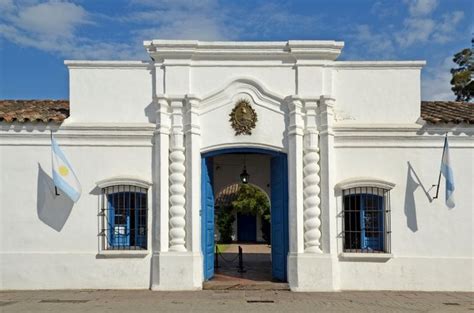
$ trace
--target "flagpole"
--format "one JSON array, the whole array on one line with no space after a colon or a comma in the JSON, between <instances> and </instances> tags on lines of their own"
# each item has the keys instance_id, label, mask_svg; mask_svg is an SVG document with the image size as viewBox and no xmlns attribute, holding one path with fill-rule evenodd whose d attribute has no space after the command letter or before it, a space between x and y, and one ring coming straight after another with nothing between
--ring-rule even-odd
<instances>
[{"instance_id":1,"label":"flagpole","mask_svg":"<svg viewBox=\"0 0 474 313\"><path fill-rule=\"evenodd\" d=\"M53 140L53 136L51 128L50 130L51 145L52 147ZM58 196L60 195L58 192L56 185L54 186L55 190L55 195ZM53 183L54 185L54 182Z\"/></svg>"},{"instance_id":2,"label":"flagpole","mask_svg":"<svg viewBox=\"0 0 474 313\"><path fill-rule=\"evenodd\" d=\"M440 182L442 173L441 170L441 166L440 169L438 180L436 194L433 198L433 199L437 199L438 198ZM442 159L443 161L446 146L446 142L448 134L446 132L444 144L443 148Z\"/></svg>"}]
</instances>

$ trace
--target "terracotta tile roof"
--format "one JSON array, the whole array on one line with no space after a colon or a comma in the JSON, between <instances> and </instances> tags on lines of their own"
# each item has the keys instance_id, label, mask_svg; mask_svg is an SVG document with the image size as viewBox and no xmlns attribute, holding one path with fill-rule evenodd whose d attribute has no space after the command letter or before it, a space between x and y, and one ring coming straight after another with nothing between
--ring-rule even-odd
<instances>
[{"instance_id":1,"label":"terracotta tile roof","mask_svg":"<svg viewBox=\"0 0 474 313\"><path fill-rule=\"evenodd\" d=\"M0 121L11 122L17 121L20 122L44 122L46 123L52 121L57 123L61 122L69 116L69 100L0 100Z\"/></svg>"},{"instance_id":2,"label":"terracotta tile roof","mask_svg":"<svg viewBox=\"0 0 474 313\"><path fill-rule=\"evenodd\" d=\"M443 101L421 101L421 118L427 122L431 124L450 123L458 124L463 123L474 124L474 103L465 102Z\"/></svg>"},{"instance_id":3,"label":"terracotta tile roof","mask_svg":"<svg viewBox=\"0 0 474 313\"><path fill-rule=\"evenodd\" d=\"M223 189L219 193L216 197L215 204L216 207L220 208L224 208L230 206L233 201L237 199L237 194L240 188L240 184L236 183L228 186Z\"/></svg>"},{"instance_id":4,"label":"terracotta tile roof","mask_svg":"<svg viewBox=\"0 0 474 313\"><path fill-rule=\"evenodd\" d=\"M69 100L0 100L0 121L11 122L15 121L22 122L48 122L52 121L57 123L61 122L69 116ZM474 124L474 103L465 102L443 101L421 101L421 118L427 122L432 124L447 123L453 123L457 124L462 123Z\"/></svg>"}]
</instances>

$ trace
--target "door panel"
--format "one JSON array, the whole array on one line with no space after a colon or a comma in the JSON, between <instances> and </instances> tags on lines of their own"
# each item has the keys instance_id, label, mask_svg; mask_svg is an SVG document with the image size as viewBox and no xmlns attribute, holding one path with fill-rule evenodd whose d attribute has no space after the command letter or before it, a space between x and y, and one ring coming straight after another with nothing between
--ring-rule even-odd
<instances>
[{"instance_id":1,"label":"door panel","mask_svg":"<svg viewBox=\"0 0 474 313\"><path fill-rule=\"evenodd\" d=\"M280 154L271 158L271 233L272 267L272 275L274 279L286 281L287 277L287 265L288 243L288 194L287 171L287 160L286 155Z\"/></svg>"},{"instance_id":2,"label":"door panel","mask_svg":"<svg viewBox=\"0 0 474 313\"><path fill-rule=\"evenodd\" d=\"M202 158L201 165L201 193L202 235L202 249L204 261L204 279L208 280L213 277L214 273L214 204L213 181L213 169L212 158Z\"/></svg>"},{"instance_id":3,"label":"door panel","mask_svg":"<svg viewBox=\"0 0 474 313\"><path fill-rule=\"evenodd\" d=\"M237 213L237 229L238 241L243 242L256 242L256 216L254 215Z\"/></svg>"}]
</instances>

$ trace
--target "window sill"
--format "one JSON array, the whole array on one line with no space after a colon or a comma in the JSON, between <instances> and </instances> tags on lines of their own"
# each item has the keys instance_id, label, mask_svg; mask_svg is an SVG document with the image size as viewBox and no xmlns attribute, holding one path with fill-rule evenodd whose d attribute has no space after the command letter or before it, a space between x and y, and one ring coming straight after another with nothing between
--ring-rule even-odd
<instances>
[{"instance_id":1,"label":"window sill","mask_svg":"<svg viewBox=\"0 0 474 313\"><path fill-rule=\"evenodd\" d=\"M99 252L96 256L97 259L114 258L144 258L149 254L149 250L104 250Z\"/></svg>"},{"instance_id":2,"label":"window sill","mask_svg":"<svg viewBox=\"0 0 474 313\"><path fill-rule=\"evenodd\" d=\"M393 254L389 253L340 253L339 255L339 259L345 261L364 261L381 262L385 262L393 258Z\"/></svg>"}]
</instances>

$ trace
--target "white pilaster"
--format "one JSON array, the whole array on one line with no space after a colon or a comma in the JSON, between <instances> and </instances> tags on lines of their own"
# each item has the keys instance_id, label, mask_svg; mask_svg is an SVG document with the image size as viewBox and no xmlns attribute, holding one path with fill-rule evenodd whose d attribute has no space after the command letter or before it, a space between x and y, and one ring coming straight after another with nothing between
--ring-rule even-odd
<instances>
[{"instance_id":1,"label":"white pilaster","mask_svg":"<svg viewBox=\"0 0 474 313\"><path fill-rule=\"evenodd\" d=\"M199 254L201 253L201 234L200 221L201 199L200 181L201 173L201 157L200 153L201 139L201 134L199 116L199 107L200 99L192 95L186 95L185 100L185 119L184 128L185 136L186 176L186 223L187 227L186 236L186 246L188 251Z\"/></svg>"},{"instance_id":2,"label":"white pilaster","mask_svg":"<svg viewBox=\"0 0 474 313\"><path fill-rule=\"evenodd\" d=\"M185 228L186 224L185 217L186 212L185 205L185 153L183 127L183 101L180 99L171 101L171 133L170 156L170 175L169 179L170 185L170 207L169 211L170 215L170 244L169 251L182 252L186 251L185 242Z\"/></svg>"},{"instance_id":3,"label":"white pilaster","mask_svg":"<svg viewBox=\"0 0 474 313\"><path fill-rule=\"evenodd\" d=\"M159 161L160 172L156 178L162 185L160 193L162 197L159 202L161 206L160 215L164 218L169 216L169 242L168 239L168 223L160 233L167 239L160 244L161 251L154 256L152 262L152 290L197 290L202 288L202 256L199 248L200 236L199 212L200 206L200 189L199 129L197 121L197 108L198 102L196 98L187 97L169 99L171 109L169 133L170 144L166 151L169 155L169 164L167 155L162 154ZM160 144L168 143L167 136ZM187 107L182 107L185 101ZM164 224L162 220L160 225Z\"/></svg>"},{"instance_id":4,"label":"white pilaster","mask_svg":"<svg viewBox=\"0 0 474 313\"><path fill-rule=\"evenodd\" d=\"M334 192L333 187L334 185L333 178L336 172L334 157L334 133L333 129L334 119L334 108L335 100L329 96L321 96L319 100L320 134L320 154L321 158L320 162L321 168L321 201L322 215L321 217L322 227L325 231L322 238L322 246L324 251L328 253L336 253L337 248L336 245L337 232L336 227L336 219L332 217L336 215Z\"/></svg>"},{"instance_id":5,"label":"white pilaster","mask_svg":"<svg viewBox=\"0 0 474 313\"><path fill-rule=\"evenodd\" d=\"M335 215L331 208L325 207L321 200L321 213L318 217L315 195L319 191L313 187L310 193L305 193L305 200L313 197L312 201L307 202L305 208L305 221L310 223L305 224L305 234L306 252L290 253L288 260L288 279L291 290L296 291L331 291L339 289L339 267L337 255L331 254L321 240L335 241L337 237L335 227ZM330 190L326 187L331 183L330 178L334 173L333 169L325 169L326 164L329 164L327 151L332 149L332 139L328 139L328 134L332 133L332 99L325 97L320 99L319 104L323 103L321 118L320 140L319 145L321 153L320 165L321 169L320 173L321 199L331 199ZM318 162L314 155L317 145L317 112L315 103L309 101L306 114L310 113L306 120L307 126L305 142L305 155L310 154L306 159L306 172L301 169L301 173L313 175L317 172L313 166L311 170L307 167ZM306 178L305 187L318 185L314 175L311 180ZM318 225L315 219L319 219L321 227L318 232L314 232ZM327 185L323 191L323 182ZM323 164L323 150L325 154ZM291 126L291 114L290 116L290 128ZM329 160L332 156L329 152ZM319 247L317 243L319 237ZM316 119L314 115L316 111ZM292 225L296 227L300 225Z\"/></svg>"},{"instance_id":6,"label":"white pilaster","mask_svg":"<svg viewBox=\"0 0 474 313\"><path fill-rule=\"evenodd\" d=\"M319 152L319 137L316 120L316 116L317 100L311 101L305 101L306 116L305 114L306 122L304 136L303 179L304 193L304 231L305 253L322 253L320 246L321 233L320 228L321 223L320 218L320 189L319 185L320 181Z\"/></svg>"},{"instance_id":7,"label":"white pilaster","mask_svg":"<svg viewBox=\"0 0 474 313\"><path fill-rule=\"evenodd\" d=\"M152 233L152 243L153 253L164 252L168 251L169 241L169 186L168 182L169 168L169 144L170 126L169 103L164 95L160 95L155 98L156 114L156 129L154 133L153 177L154 185L154 199Z\"/></svg>"},{"instance_id":8,"label":"white pilaster","mask_svg":"<svg viewBox=\"0 0 474 313\"><path fill-rule=\"evenodd\" d=\"M290 254L295 253L304 253L303 218L303 144L303 136L304 122L302 110L303 106L302 100L296 96L292 96L287 99L290 110L288 136L288 170L289 192L289 210L288 214L289 222L289 250Z\"/></svg>"}]
</instances>

